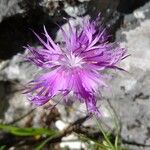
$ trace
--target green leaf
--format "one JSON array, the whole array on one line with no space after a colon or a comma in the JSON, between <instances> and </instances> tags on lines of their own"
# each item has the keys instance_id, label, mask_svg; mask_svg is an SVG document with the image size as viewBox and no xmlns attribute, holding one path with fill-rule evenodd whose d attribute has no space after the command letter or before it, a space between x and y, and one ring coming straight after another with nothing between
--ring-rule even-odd
<instances>
[{"instance_id":1,"label":"green leaf","mask_svg":"<svg viewBox=\"0 0 150 150\"><path fill-rule=\"evenodd\" d=\"M0 150L4 150L6 146L4 145L2 146L0 146Z\"/></svg>"},{"instance_id":2,"label":"green leaf","mask_svg":"<svg viewBox=\"0 0 150 150\"><path fill-rule=\"evenodd\" d=\"M56 132L54 130L42 128L23 128L15 127L10 125L6 125L0 124L0 129L3 131L13 134L17 136L33 136L42 135L51 136L56 134Z\"/></svg>"}]
</instances>

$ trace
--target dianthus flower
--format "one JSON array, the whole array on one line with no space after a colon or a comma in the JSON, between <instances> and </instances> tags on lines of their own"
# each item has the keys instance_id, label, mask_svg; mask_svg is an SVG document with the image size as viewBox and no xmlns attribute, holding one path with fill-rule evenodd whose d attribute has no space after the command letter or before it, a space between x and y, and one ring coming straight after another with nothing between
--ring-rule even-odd
<instances>
[{"instance_id":1,"label":"dianthus flower","mask_svg":"<svg viewBox=\"0 0 150 150\"><path fill-rule=\"evenodd\" d=\"M26 59L31 62L37 66L47 70L47 72L38 77L34 80L29 83L25 92L29 100L36 105L39 106L46 104L48 101L52 101L56 96L61 95L64 102L70 101L70 96L74 97L73 101L79 101L85 104L88 112L92 114L100 115L100 112L96 105L97 101L96 94L99 88L106 85L103 79L102 71L109 69L121 69L117 65L120 61L127 57L126 53L126 49L122 48L116 43L108 43L108 37L105 31L102 27L98 27L97 20L95 21L85 20L87 21L83 21L83 26L81 30L79 30L68 22L69 32L64 31L64 29L60 27L63 37L63 46L55 43L49 35L44 26L44 34L45 38L41 38L38 34L34 33L40 42L42 46L37 48L29 46L25 47L28 51Z\"/></svg>"}]
</instances>

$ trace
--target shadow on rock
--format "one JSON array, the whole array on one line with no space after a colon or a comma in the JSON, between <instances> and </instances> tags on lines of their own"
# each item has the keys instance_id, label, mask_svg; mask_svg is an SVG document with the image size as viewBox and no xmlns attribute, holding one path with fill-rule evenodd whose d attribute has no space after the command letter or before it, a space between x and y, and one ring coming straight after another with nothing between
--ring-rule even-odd
<instances>
[{"instance_id":1,"label":"shadow on rock","mask_svg":"<svg viewBox=\"0 0 150 150\"><path fill-rule=\"evenodd\" d=\"M31 29L32 29L39 34L43 33L43 25L45 25L47 27L48 31L52 37L53 38L58 28L54 21L51 17L40 9L36 8L36 9L31 10L27 13L29 14L17 14L13 16L7 18L2 21L0 25L0 58L1 60L5 60L11 58L11 57L19 52L23 52L23 50L22 46L26 45L27 43L31 43L36 44L36 40L37 41L34 35L31 31Z\"/></svg>"}]
</instances>

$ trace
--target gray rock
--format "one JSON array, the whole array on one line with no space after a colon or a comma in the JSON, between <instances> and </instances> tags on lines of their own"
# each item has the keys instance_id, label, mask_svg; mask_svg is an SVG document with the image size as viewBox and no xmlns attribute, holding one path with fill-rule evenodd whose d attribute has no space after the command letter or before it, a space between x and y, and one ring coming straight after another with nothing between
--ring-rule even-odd
<instances>
[{"instance_id":1,"label":"gray rock","mask_svg":"<svg viewBox=\"0 0 150 150\"><path fill-rule=\"evenodd\" d=\"M22 13L23 13L23 9L21 9L21 6L20 8L19 3L23 0L1 0L0 3L0 21L1 23L2 19L7 17L12 16L19 13L19 14Z\"/></svg>"},{"instance_id":2,"label":"gray rock","mask_svg":"<svg viewBox=\"0 0 150 150\"><path fill-rule=\"evenodd\" d=\"M149 94L150 88L150 49L150 21L149 17L150 9L150 3L148 3L143 7L134 11L132 15L127 15L124 20L123 28L122 28L117 32L116 37L117 41L120 41L123 46L127 47L128 53L132 55L122 63L122 67L126 69L130 74L123 73L119 73L116 78L116 80L112 81L112 87L116 87L113 90L114 98L109 97L110 101L118 113L120 117L122 124L122 131L121 133L122 137L128 141L136 142L141 144L150 145L149 124L150 126L150 92ZM143 150L147 148L141 148L137 147L134 149Z\"/></svg>"},{"instance_id":3,"label":"gray rock","mask_svg":"<svg viewBox=\"0 0 150 150\"><path fill-rule=\"evenodd\" d=\"M16 81L20 83L24 83L30 81L28 80L32 80L32 79L35 74L35 72L37 73L39 69L33 65L32 65L25 61L24 56L25 54L18 54L13 57L12 58L11 60L7 61L3 61L2 65L4 66L0 68L2 68L0 72L0 80L5 81Z\"/></svg>"},{"instance_id":4,"label":"gray rock","mask_svg":"<svg viewBox=\"0 0 150 150\"><path fill-rule=\"evenodd\" d=\"M12 59L8 61L4 61L0 63L0 99L1 103L0 110L0 122L6 123L8 124L13 122L20 126L30 126L39 127L43 126L44 127L52 125L51 127L54 126L52 122L58 117L59 117L59 114L55 108L53 111L45 109L41 107L38 108L32 105L27 99L22 90L26 84L26 83L30 81L41 72L41 70L33 65L27 62L25 62L23 56L26 54L20 55L22 54L17 54L19 55L15 55ZM24 118L20 121L15 121L17 120L22 117ZM26 114L28 114L27 116L26 118Z\"/></svg>"}]
</instances>

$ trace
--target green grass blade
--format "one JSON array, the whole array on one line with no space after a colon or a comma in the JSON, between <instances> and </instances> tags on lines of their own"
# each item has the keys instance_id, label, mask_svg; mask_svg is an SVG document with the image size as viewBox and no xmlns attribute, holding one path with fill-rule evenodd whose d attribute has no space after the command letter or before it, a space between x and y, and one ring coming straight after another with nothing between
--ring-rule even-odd
<instances>
[{"instance_id":1,"label":"green grass blade","mask_svg":"<svg viewBox=\"0 0 150 150\"><path fill-rule=\"evenodd\" d=\"M53 138L51 137L48 138L38 145L35 149L36 150L42 150L45 145Z\"/></svg>"},{"instance_id":2,"label":"green grass blade","mask_svg":"<svg viewBox=\"0 0 150 150\"><path fill-rule=\"evenodd\" d=\"M17 136L33 136L42 135L51 136L56 134L56 132L54 130L42 128L25 128L15 127L10 125L6 125L0 124L0 129L3 131L13 134Z\"/></svg>"}]
</instances>

